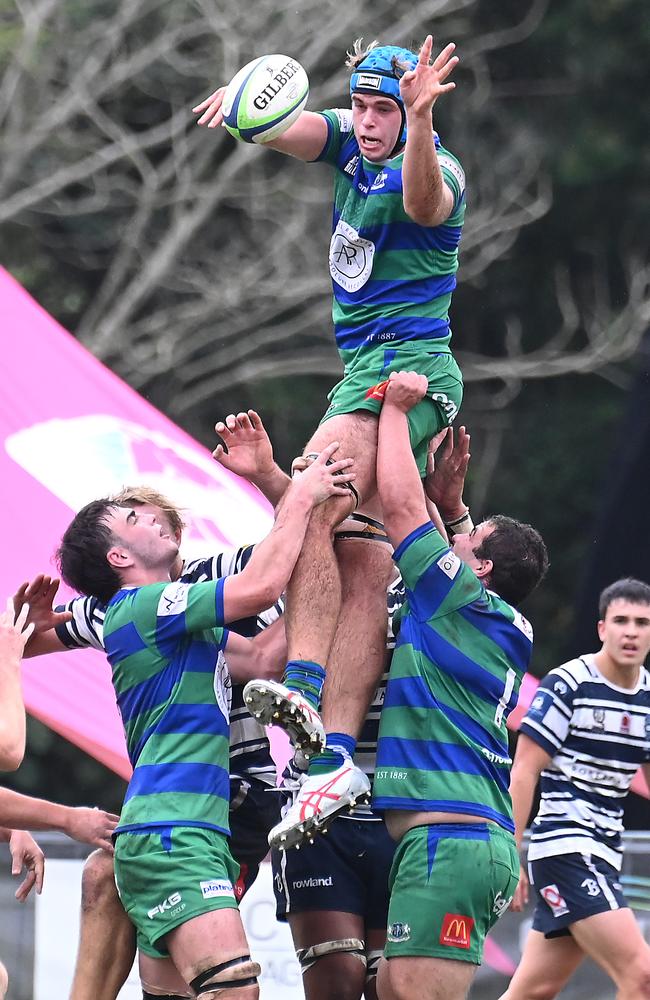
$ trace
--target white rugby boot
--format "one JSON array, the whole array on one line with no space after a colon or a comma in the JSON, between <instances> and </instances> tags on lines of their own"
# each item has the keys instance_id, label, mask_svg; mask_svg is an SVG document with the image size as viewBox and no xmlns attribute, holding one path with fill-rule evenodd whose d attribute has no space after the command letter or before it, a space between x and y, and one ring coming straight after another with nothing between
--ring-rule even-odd
<instances>
[{"instance_id":1,"label":"white rugby boot","mask_svg":"<svg viewBox=\"0 0 650 1000\"><path fill-rule=\"evenodd\" d=\"M369 801L371 788L368 776L348 759L340 767L333 771L308 777L303 781L292 806L287 810L282 819L269 833L269 845L280 850L299 848L304 842L312 842L316 833L325 831L333 819L342 813L351 811L356 804Z\"/></svg>"},{"instance_id":2,"label":"white rugby boot","mask_svg":"<svg viewBox=\"0 0 650 1000\"><path fill-rule=\"evenodd\" d=\"M279 726L287 732L293 746L300 749L307 759L319 752L325 745L325 732L320 715L300 692L292 691L279 682L271 680L253 679L245 685L243 695L245 704L250 712L261 724L269 726L274 725Z\"/></svg>"}]
</instances>

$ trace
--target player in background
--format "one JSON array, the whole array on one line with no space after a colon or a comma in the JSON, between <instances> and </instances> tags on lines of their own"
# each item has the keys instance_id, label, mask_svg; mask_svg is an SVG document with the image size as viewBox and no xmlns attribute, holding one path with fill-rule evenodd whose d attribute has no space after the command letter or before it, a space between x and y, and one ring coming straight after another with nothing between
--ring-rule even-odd
<instances>
[{"instance_id":1,"label":"player in background","mask_svg":"<svg viewBox=\"0 0 650 1000\"><path fill-rule=\"evenodd\" d=\"M442 147L431 122L436 99L456 86L448 79L458 61L451 43L431 62L433 43L429 35L418 53L392 46L355 46L349 57L351 108L301 113L295 124L267 146L303 160L327 162L335 171L333 234L328 258L334 293L333 315L337 345L345 369L342 381L330 392L328 410L304 452L312 459L335 434L345 452L354 456L357 476L352 492L327 504L313 516L287 595L288 663L282 685L256 682L247 687L248 704L263 722L285 725L293 741L309 754L326 745L310 762L310 780L325 782L344 807L369 791L362 772L349 766L362 725L382 670L386 629L386 589L393 571L376 485L377 425L384 383L391 371L415 367L428 378L427 394L409 414L410 443L424 477L428 442L437 431L451 424L462 401L462 377L450 351L449 307L458 263L458 249L465 211L464 174L457 159ZM223 86L196 108L200 124L215 128L222 122ZM359 544L342 549L333 546L334 533L358 536ZM318 713L322 694L324 730ZM329 680L323 691L326 666Z\"/></svg>"},{"instance_id":2,"label":"player in background","mask_svg":"<svg viewBox=\"0 0 650 1000\"><path fill-rule=\"evenodd\" d=\"M532 808L534 792L541 775L541 804L532 825L528 859L530 878L536 901L532 928L528 934L519 966L502 1000L550 1000L558 995L586 956L591 958L616 982L618 1000L639 1000L650 997L650 949L621 890L619 875L622 863L623 807L633 778L640 765L650 780L650 676L643 665L650 651L650 585L630 578L616 581L601 592L597 628L602 647L595 653L584 654L554 669L544 677L520 728L511 781L518 847ZM523 871L512 909L521 910L528 897L528 882Z\"/></svg>"},{"instance_id":3,"label":"player in background","mask_svg":"<svg viewBox=\"0 0 650 1000\"><path fill-rule=\"evenodd\" d=\"M501 515L491 516L467 534L455 534L451 548L430 520L415 461L408 449L408 413L427 390L426 377L413 372L391 374L379 425L378 480L386 526L407 593L381 717L373 796L373 807L383 811L389 832L398 842L391 874L387 943L377 980L379 1000L463 1000L481 960L485 934L510 903L520 873L508 787L510 764L506 720L517 699L519 685L532 653L532 629L515 606L532 591L548 568L544 541L532 527Z\"/></svg>"}]
</instances>

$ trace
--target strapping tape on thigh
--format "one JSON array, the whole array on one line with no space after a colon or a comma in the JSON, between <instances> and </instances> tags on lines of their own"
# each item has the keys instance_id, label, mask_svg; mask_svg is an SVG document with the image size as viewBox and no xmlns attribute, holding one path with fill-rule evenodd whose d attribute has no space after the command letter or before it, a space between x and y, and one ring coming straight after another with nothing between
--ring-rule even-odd
<instances>
[{"instance_id":1,"label":"strapping tape on thigh","mask_svg":"<svg viewBox=\"0 0 650 1000\"><path fill-rule=\"evenodd\" d=\"M245 955L212 967L202 972L189 983L198 997L211 992L218 993L223 990L243 987L256 984L261 971L260 965L251 959L249 955Z\"/></svg>"},{"instance_id":2,"label":"strapping tape on thigh","mask_svg":"<svg viewBox=\"0 0 650 1000\"><path fill-rule=\"evenodd\" d=\"M365 945L362 940L353 938L345 938L316 944L308 948L296 949L296 954L303 974L311 968L317 960L328 955L346 953L352 954L366 966Z\"/></svg>"},{"instance_id":3,"label":"strapping tape on thigh","mask_svg":"<svg viewBox=\"0 0 650 1000\"><path fill-rule=\"evenodd\" d=\"M384 543L390 545L390 541L385 531L384 524L363 514L354 512L338 525L334 532L336 540L360 540Z\"/></svg>"}]
</instances>

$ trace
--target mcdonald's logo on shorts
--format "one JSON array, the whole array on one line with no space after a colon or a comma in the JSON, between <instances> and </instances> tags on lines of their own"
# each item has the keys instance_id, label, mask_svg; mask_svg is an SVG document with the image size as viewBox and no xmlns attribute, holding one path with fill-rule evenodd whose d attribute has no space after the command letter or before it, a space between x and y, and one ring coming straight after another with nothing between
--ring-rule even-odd
<instances>
[{"instance_id":1,"label":"mcdonald's logo on shorts","mask_svg":"<svg viewBox=\"0 0 650 1000\"><path fill-rule=\"evenodd\" d=\"M444 945L469 949L471 932L474 925L474 919L468 916L452 913L446 913L443 920L440 936L440 943Z\"/></svg>"}]
</instances>

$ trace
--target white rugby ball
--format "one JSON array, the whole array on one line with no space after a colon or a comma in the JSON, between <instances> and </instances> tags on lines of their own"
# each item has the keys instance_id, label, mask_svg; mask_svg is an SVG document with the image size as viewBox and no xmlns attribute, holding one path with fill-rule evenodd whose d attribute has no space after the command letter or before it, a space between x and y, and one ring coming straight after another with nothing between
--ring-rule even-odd
<instances>
[{"instance_id":1,"label":"white rugby ball","mask_svg":"<svg viewBox=\"0 0 650 1000\"><path fill-rule=\"evenodd\" d=\"M240 70L227 87L222 104L224 126L237 139L251 143L263 143L279 137L294 123L305 106L309 91L309 81L304 68L294 59L278 53L255 58Z\"/></svg>"}]
</instances>

